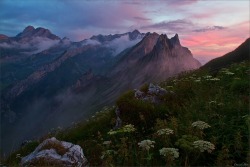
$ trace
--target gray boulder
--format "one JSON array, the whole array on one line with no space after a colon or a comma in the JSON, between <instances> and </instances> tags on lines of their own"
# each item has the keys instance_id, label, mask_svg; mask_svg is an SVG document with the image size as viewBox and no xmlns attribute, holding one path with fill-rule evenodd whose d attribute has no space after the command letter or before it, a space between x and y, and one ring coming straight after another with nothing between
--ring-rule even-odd
<instances>
[{"instance_id":1,"label":"gray boulder","mask_svg":"<svg viewBox=\"0 0 250 167\"><path fill-rule=\"evenodd\" d=\"M148 90L148 92L146 93L153 95L157 95L162 96L168 93L167 90L164 89L157 85L155 85L151 83L150 84Z\"/></svg>"},{"instance_id":2,"label":"gray boulder","mask_svg":"<svg viewBox=\"0 0 250 167\"><path fill-rule=\"evenodd\" d=\"M59 141L54 136L53 138L47 139L40 144L32 153L22 158L21 162L21 166L33 166L31 165L40 166L51 166L74 167L81 167L88 166L88 162L86 158L83 153L82 149L79 145L75 145L71 143L63 141Z\"/></svg>"},{"instance_id":3,"label":"gray boulder","mask_svg":"<svg viewBox=\"0 0 250 167\"><path fill-rule=\"evenodd\" d=\"M140 99L146 96L147 95L143 92L139 90L136 89L134 90L135 92L134 96L135 94L135 98Z\"/></svg>"},{"instance_id":4,"label":"gray boulder","mask_svg":"<svg viewBox=\"0 0 250 167\"><path fill-rule=\"evenodd\" d=\"M117 107L115 112L116 114L116 118L117 116L116 120L116 124L114 128L113 127L114 130L119 129L122 125L122 121L120 117L120 111L118 107Z\"/></svg>"},{"instance_id":5,"label":"gray boulder","mask_svg":"<svg viewBox=\"0 0 250 167\"><path fill-rule=\"evenodd\" d=\"M173 94L173 92L172 91L168 91L164 89L157 85L155 85L151 83L150 83L149 87L147 91L147 93L145 93L139 90L135 89L135 93L134 94L135 98L136 98L143 101L147 101L151 103L158 104L161 102L160 97L165 95L166 94L170 93Z\"/></svg>"}]
</instances>

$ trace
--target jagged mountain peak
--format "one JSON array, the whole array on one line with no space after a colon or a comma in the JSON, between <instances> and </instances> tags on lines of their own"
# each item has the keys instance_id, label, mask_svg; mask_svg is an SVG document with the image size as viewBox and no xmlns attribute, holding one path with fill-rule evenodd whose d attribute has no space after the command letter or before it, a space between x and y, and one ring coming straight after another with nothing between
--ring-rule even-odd
<instances>
[{"instance_id":1,"label":"jagged mountain peak","mask_svg":"<svg viewBox=\"0 0 250 167\"><path fill-rule=\"evenodd\" d=\"M161 34L158 39L154 48L156 48L153 50L158 50L158 51L162 50L162 51L166 52L166 50L169 50L173 48L174 46L170 39L168 38L166 34Z\"/></svg>"},{"instance_id":2,"label":"jagged mountain peak","mask_svg":"<svg viewBox=\"0 0 250 167\"><path fill-rule=\"evenodd\" d=\"M115 34L111 35L113 34L105 35L100 34L98 35L94 35L89 39L94 40L95 40L102 43L109 42L113 40L121 37L124 36L128 35L130 41L131 40L142 39L145 34L144 33L140 33L136 28L134 31L121 34Z\"/></svg>"},{"instance_id":3,"label":"jagged mountain peak","mask_svg":"<svg viewBox=\"0 0 250 167\"><path fill-rule=\"evenodd\" d=\"M176 35L170 39L173 45L177 46L181 46L178 34L174 34Z\"/></svg>"},{"instance_id":4,"label":"jagged mountain peak","mask_svg":"<svg viewBox=\"0 0 250 167\"><path fill-rule=\"evenodd\" d=\"M130 40L134 40L138 38L138 37L141 38L143 34L142 34L136 29L133 31L128 33L129 35Z\"/></svg>"},{"instance_id":5,"label":"jagged mountain peak","mask_svg":"<svg viewBox=\"0 0 250 167\"><path fill-rule=\"evenodd\" d=\"M26 27L23 31L23 33L29 32L34 30L36 29L32 26L30 25Z\"/></svg>"},{"instance_id":6,"label":"jagged mountain peak","mask_svg":"<svg viewBox=\"0 0 250 167\"><path fill-rule=\"evenodd\" d=\"M136 29L133 31L131 32L134 34L140 34L140 31Z\"/></svg>"},{"instance_id":7,"label":"jagged mountain peak","mask_svg":"<svg viewBox=\"0 0 250 167\"><path fill-rule=\"evenodd\" d=\"M20 39L29 38L35 37L39 37L48 38L54 40L59 40L61 39L57 36L51 33L50 30L46 29L42 27L39 27L35 29L33 26L28 26L22 31L24 32L19 33L16 37Z\"/></svg>"}]
</instances>

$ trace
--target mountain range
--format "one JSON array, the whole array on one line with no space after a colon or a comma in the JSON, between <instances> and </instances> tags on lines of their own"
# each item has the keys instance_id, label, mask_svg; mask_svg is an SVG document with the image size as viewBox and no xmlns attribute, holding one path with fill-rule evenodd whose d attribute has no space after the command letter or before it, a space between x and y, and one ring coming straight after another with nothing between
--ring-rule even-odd
<instances>
[{"instance_id":1,"label":"mountain range","mask_svg":"<svg viewBox=\"0 0 250 167\"><path fill-rule=\"evenodd\" d=\"M121 34L107 35L99 35L77 42L73 42L66 38L61 38L53 34L48 29L29 26L20 33L14 37L9 37L5 35L0 35L0 44L1 76L0 80L1 102L1 148L8 153L12 147L14 148L24 140L36 137L46 133L52 128L69 126L72 122L86 119L92 115L96 110L101 108L106 105L112 105L119 94L129 89L133 89L145 83L162 81L168 78L176 75L184 71L198 69L201 65L197 60L193 58L192 54L188 48L182 46L177 33L174 37L168 38L166 34L149 33L141 33L137 30Z\"/></svg>"}]
</instances>

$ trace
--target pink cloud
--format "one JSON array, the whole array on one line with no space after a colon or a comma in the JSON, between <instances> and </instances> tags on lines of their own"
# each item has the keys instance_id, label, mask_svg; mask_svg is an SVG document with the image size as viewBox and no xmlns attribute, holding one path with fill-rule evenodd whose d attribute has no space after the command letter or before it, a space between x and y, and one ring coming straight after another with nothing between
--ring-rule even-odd
<instances>
[{"instance_id":1,"label":"pink cloud","mask_svg":"<svg viewBox=\"0 0 250 167\"><path fill-rule=\"evenodd\" d=\"M249 27L248 22L243 22L236 25L234 25L226 29L215 31L198 32L194 32L188 35L184 36L181 40L182 44L190 49L195 57L197 57L208 60L217 57L222 56L227 53L233 50L246 40L249 36Z\"/></svg>"}]
</instances>

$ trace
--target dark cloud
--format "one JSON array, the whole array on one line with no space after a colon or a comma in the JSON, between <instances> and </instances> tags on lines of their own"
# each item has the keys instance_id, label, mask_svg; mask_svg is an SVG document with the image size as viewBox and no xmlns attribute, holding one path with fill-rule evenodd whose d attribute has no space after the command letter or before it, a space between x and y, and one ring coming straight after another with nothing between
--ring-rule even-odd
<instances>
[{"instance_id":1,"label":"dark cloud","mask_svg":"<svg viewBox=\"0 0 250 167\"><path fill-rule=\"evenodd\" d=\"M177 20L165 21L158 23L145 26L140 27L143 29L150 30L158 30L162 31L162 30L170 32L168 33L175 32L179 33L181 32L185 33L190 32L203 32L210 31L221 30L226 29L226 27L220 26L207 26L205 27L194 23L189 20L183 19L179 19Z\"/></svg>"},{"instance_id":2,"label":"dark cloud","mask_svg":"<svg viewBox=\"0 0 250 167\"><path fill-rule=\"evenodd\" d=\"M189 30L193 27L193 23L191 21L183 19L177 19L179 20L165 21L158 23L146 26L143 26L140 28L145 29L151 29L166 30L178 32L181 32Z\"/></svg>"},{"instance_id":3,"label":"dark cloud","mask_svg":"<svg viewBox=\"0 0 250 167\"><path fill-rule=\"evenodd\" d=\"M126 1L124 2L123 3L123 4L134 5L141 5L141 2L137 1Z\"/></svg>"},{"instance_id":4,"label":"dark cloud","mask_svg":"<svg viewBox=\"0 0 250 167\"><path fill-rule=\"evenodd\" d=\"M136 20L130 19L136 16L139 18L143 18L138 10L130 5L124 5L115 1L85 1L73 0L69 1L49 0L51 1L45 0L36 1L34 0L26 0L25 2L13 1L3 1L0 7L0 32L9 36L14 36L21 31L28 25L32 25L35 27L44 27L49 29L57 35L61 37L68 36L74 40L79 38L80 35L86 36L81 33L90 32L93 34L104 33L111 33L118 30L122 31L126 31ZM6 26L7 24L12 25L11 27ZM13 33L15 29L16 33Z\"/></svg>"},{"instance_id":5,"label":"dark cloud","mask_svg":"<svg viewBox=\"0 0 250 167\"><path fill-rule=\"evenodd\" d=\"M208 27L192 30L195 32L204 32L208 31L221 30L226 29L226 27L220 26L211 26L213 27Z\"/></svg>"},{"instance_id":6,"label":"dark cloud","mask_svg":"<svg viewBox=\"0 0 250 167\"><path fill-rule=\"evenodd\" d=\"M200 0L168 0L165 2L169 5L174 6L176 7L181 6L191 5L198 2Z\"/></svg>"},{"instance_id":7,"label":"dark cloud","mask_svg":"<svg viewBox=\"0 0 250 167\"><path fill-rule=\"evenodd\" d=\"M139 20L148 21L152 20L152 19L141 17L133 17L134 19Z\"/></svg>"}]
</instances>

